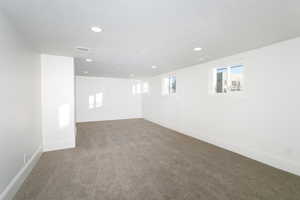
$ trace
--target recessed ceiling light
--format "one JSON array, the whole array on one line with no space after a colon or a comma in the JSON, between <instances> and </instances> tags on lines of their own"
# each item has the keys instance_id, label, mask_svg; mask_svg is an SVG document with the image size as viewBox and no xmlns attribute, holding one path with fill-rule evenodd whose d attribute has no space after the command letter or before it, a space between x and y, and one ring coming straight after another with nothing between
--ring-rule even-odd
<instances>
[{"instance_id":1,"label":"recessed ceiling light","mask_svg":"<svg viewBox=\"0 0 300 200\"><path fill-rule=\"evenodd\" d=\"M158 67L154 65L153 64L152 69L156 69Z\"/></svg>"},{"instance_id":2,"label":"recessed ceiling light","mask_svg":"<svg viewBox=\"0 0 300 200\"><path fill-rule=\"evenodd\" d=\"M88 58L84 60L86 60L86 62L92 62L93 60L89 58Z\"/></svg>"},{"instance_id":3,"label":"recessed ceiling light","mask_svg":"<svg viewBox=\"0 0 300 200\"><path fill-rule=\"evenodd\" d=\"M192 50L197 51L201 51L203 49L200 47L196 47Z\"/></svg>"},{"instance_id":4,"label":"recessed ceiling light","mask_svg":"<svg viewBox=\"0 0 300 200\"><path fill-rule=\"evenodd\" d=\"M92 27L91 28L92 31L97 33L102 32L102 29L100 27L94 26Z\"/></svg>"},{"instance_id":5,"label":"recessed ceiling light","mask_svg":"<svg viewBox=\"0 0 300 200\"><path fill-rule=\"evenodd\" d=\"M84 74L88 74L88 71L83 71Z\"/></svg>"}]
</instances>

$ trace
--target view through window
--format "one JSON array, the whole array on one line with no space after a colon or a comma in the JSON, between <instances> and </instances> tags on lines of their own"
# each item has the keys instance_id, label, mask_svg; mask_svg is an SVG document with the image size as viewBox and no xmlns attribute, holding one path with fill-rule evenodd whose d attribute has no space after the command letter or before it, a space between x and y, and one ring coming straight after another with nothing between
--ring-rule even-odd
<instances>
[{"instance_id":1,"label":"view through window","mask_svg":"<svg viewBox=\"0 0 300 200\"><path fill-rule=\"evenodd\" d=\"M89 109L91 109L98 108L103 106L103 93L101 92L102 93L98 93L91 95L89 95L88 104L89 102Z\"/></svg>"},{"instance_id":2,"label":"view through window","mask_svg":"<svg viewBox=\"0 0 300 200\"><path fill-rule=\"evenodd\" d=\"M171 75L167 77L164 77L162 80L162 86L161 90L163 96L164 95L176 94L176 76L172 75Z\"/></svg>"},{"instance_id":3,"label":"view through window","mask_svg":"<svg viewBox=\"0 0 300 200\"><path fill-rule=\"evenodd\" d=\"M214 89L216 93L225 93L239 91L243 91L244 83L244 79L243 75L244 71L244 66L242 65L237 65L235 66L226 67L218 68L216 69L214 74L215 78Z\"/></svg>"}]
</instances>

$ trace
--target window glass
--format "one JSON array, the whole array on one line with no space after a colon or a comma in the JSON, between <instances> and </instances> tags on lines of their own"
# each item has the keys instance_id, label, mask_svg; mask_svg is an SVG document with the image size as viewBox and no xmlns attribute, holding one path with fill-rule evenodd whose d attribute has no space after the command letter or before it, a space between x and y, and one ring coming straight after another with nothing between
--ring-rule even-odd
<instances>
[{"instance_id":1,"label":"window glass","mask_svg":"<svg viewBox=\"0 0 300 200\"><path fill-rule=\"evenodd\" d=\"M163 78L162 81L162 87L161 85L162 89L161 87L162 91L161 90L162 94L163 95L168 95L169 93L169 78Z\"/></svg>"},{"instance_id":2,"label":"window glass","mask_svg":"<svg viewBox=\"0 0 300 200\"><path fill-rule=\"evenodd\" d=\"M143 85L143 93L148 93L149 91L149 86L148 82L144 82Z\"/></svg>"},{"instance_id":3,"label":"window glass","mask_svg":"<svg viewBox=\"0 0 300 200\"><path fill-rule=\"evenodd\" d=\"M243 65L238 65L236 66L235 66L219 68L216 69L214 74L215 78L214 89L216 93L225 93L238 91L242 91L243 89L243 75L244 69Z\"/></svg>"},{"instance_id":4,"label":"window glass","mask_svg":"<svg viewBox=\"0 0 300 200\"><path fill-rule=\"evenodd\" d=\"M136 93L136 85L134 83L132 86L132 94L135 95Z\"/></svg>"},{"instance_id":5,"label":"window glass","mask_svg":"<svg viewBox=\"0 0 300 200\"><path fill-rule=\"evenodd\" d=\"M220 68L216 70L216 89L215 87L216 93L226 93L227 91L228 74L228 69L226 68Z\"/></svg>"},{"instance_id":6,"label":"window glass","mask_svg":"<svg viewBox=\"0 0 300 200\"><path fill-rule=\"evenodd\" d=\"M243 75L244 67L241 65L237 66L230 67L230 91L242 91L243 89Z\"/></svg>"},{"instance_id":7,"label":"window glass","mask_svg":"<svg viewBox=\"0 0 300 200\"><path fill-rule=\"evenodd\" d=\"M170 89L170 94L175 94L176 92L176 77L174 76L170 76L169 81L170 79L170 87L169 85Z\"/></svg>"},{"instance_id":8,"label":"window glass","mask_svg":"<svg viewBox=\"0 0 300 200\"><path fill-rule=\"evenodd\" d=\"M162 79L162 85L161 89L162 95L166 95L175 94L176 92L176 76L171 75Z\"/></svg>"},{"instance_id":9,"label":"window glass","mask_svg":"<svg viewBox=\"0 0 300 200\"><path fill-rule=\"evenodd\" d=\"M89 107L90 109L94 108L95 99L94 95L90 95L89 98Z\"/></svg>"},{"instance_id":10,"label":"window glass","mask_svg":"<svg viewBox=\"0 0 300 200\"><path fill-rule=\"evenodd\" d=\"M103 103L103 93L97 93L96 96L96 107L102 107Z\"/></svg>"}]
</instances>

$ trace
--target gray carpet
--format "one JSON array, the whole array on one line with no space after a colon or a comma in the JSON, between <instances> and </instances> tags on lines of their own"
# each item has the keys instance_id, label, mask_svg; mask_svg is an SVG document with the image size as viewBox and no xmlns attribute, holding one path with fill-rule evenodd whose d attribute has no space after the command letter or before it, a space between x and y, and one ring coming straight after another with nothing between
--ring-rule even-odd
<instances>
[{"instance_id":1,"label":"gray carpet","mask_svg":"<svg viewBox=\"0 0 300 200\"><path fill-rule=\"evenodd\" d=\"M124 200L262 200L300 200L300 177L285 172L206 143L178 133L141 119L125 120L98 122L78 123L77 148L73 149L44 153L38 163L17 194L14 200Z\"/></svg>"}]
</instances>

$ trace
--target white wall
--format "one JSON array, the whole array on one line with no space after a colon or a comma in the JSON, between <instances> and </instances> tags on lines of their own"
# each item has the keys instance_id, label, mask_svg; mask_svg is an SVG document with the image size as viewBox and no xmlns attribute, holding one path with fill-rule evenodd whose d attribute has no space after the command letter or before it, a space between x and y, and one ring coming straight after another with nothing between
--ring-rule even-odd
<instances>
[{"instance_id":1,"label":"white wall","mask_svg":"<svg viewBox=\"0 0 300 200\"><path fill-rule=\"evenodd\" d=\"M0 89L1 93L0 102L0 108L1 112L0 117L0 199L7 197L12 187L13 178L25 167L24 157L27 163L34 153L39 150L42 142L40 124L40 109L41 105L40 90L40 57L24 40L22 36L11 26L9 21L0 13Z\"/></svg>"},{"instance_id":2,"label":"white wall","mask_svg":"<svg viewBox=\"0 0 300 200\"><path fill-rule=\"evenodd\" d=\"M148 79L150 86L150 95L143 95L143 112L144 118L183 133L220 146L277 167L300 175L300 119L299 115L300 109L300 92L299 88L300 82L299 76L300 72L300 37L270 46L207 63L175 71L177 78L177 96L161 96L160 92L162 75ZM228 66L242 63L245 67L245 92L230 95L222 94L218 95L210 93L212 82L212 69L216 67Z\"/></svg>"},{"instance_id":3,"label":"white wall","mask_svg":"<svg viewBox=\"0 0 300 200\"><path fill-rule=\"evenodd\" d=\"M132 85L134 81L129 79L107 78L92 77L76 76L76 118L77 122L111 120L137 118L141 118L141 98L140 94L133 95L132 90ZM102 95L102 104L93 108L89 108L89 96L94 96L97 94Z\"/></svg>"},{"instance_id":4,"label":"white wall","mask_svg":"<svg viewBox=\"0 0 300 200\"><path fill-rule=\"evenodd\" d=\"M74 86L75 82L74 71L74 65L73 58L69 57L46 55L41 55L42 75L42 122L43 144L44 151L62 149L75 147L75 131L74 108L75 90Z\"/></svg>"}]
</instances>

